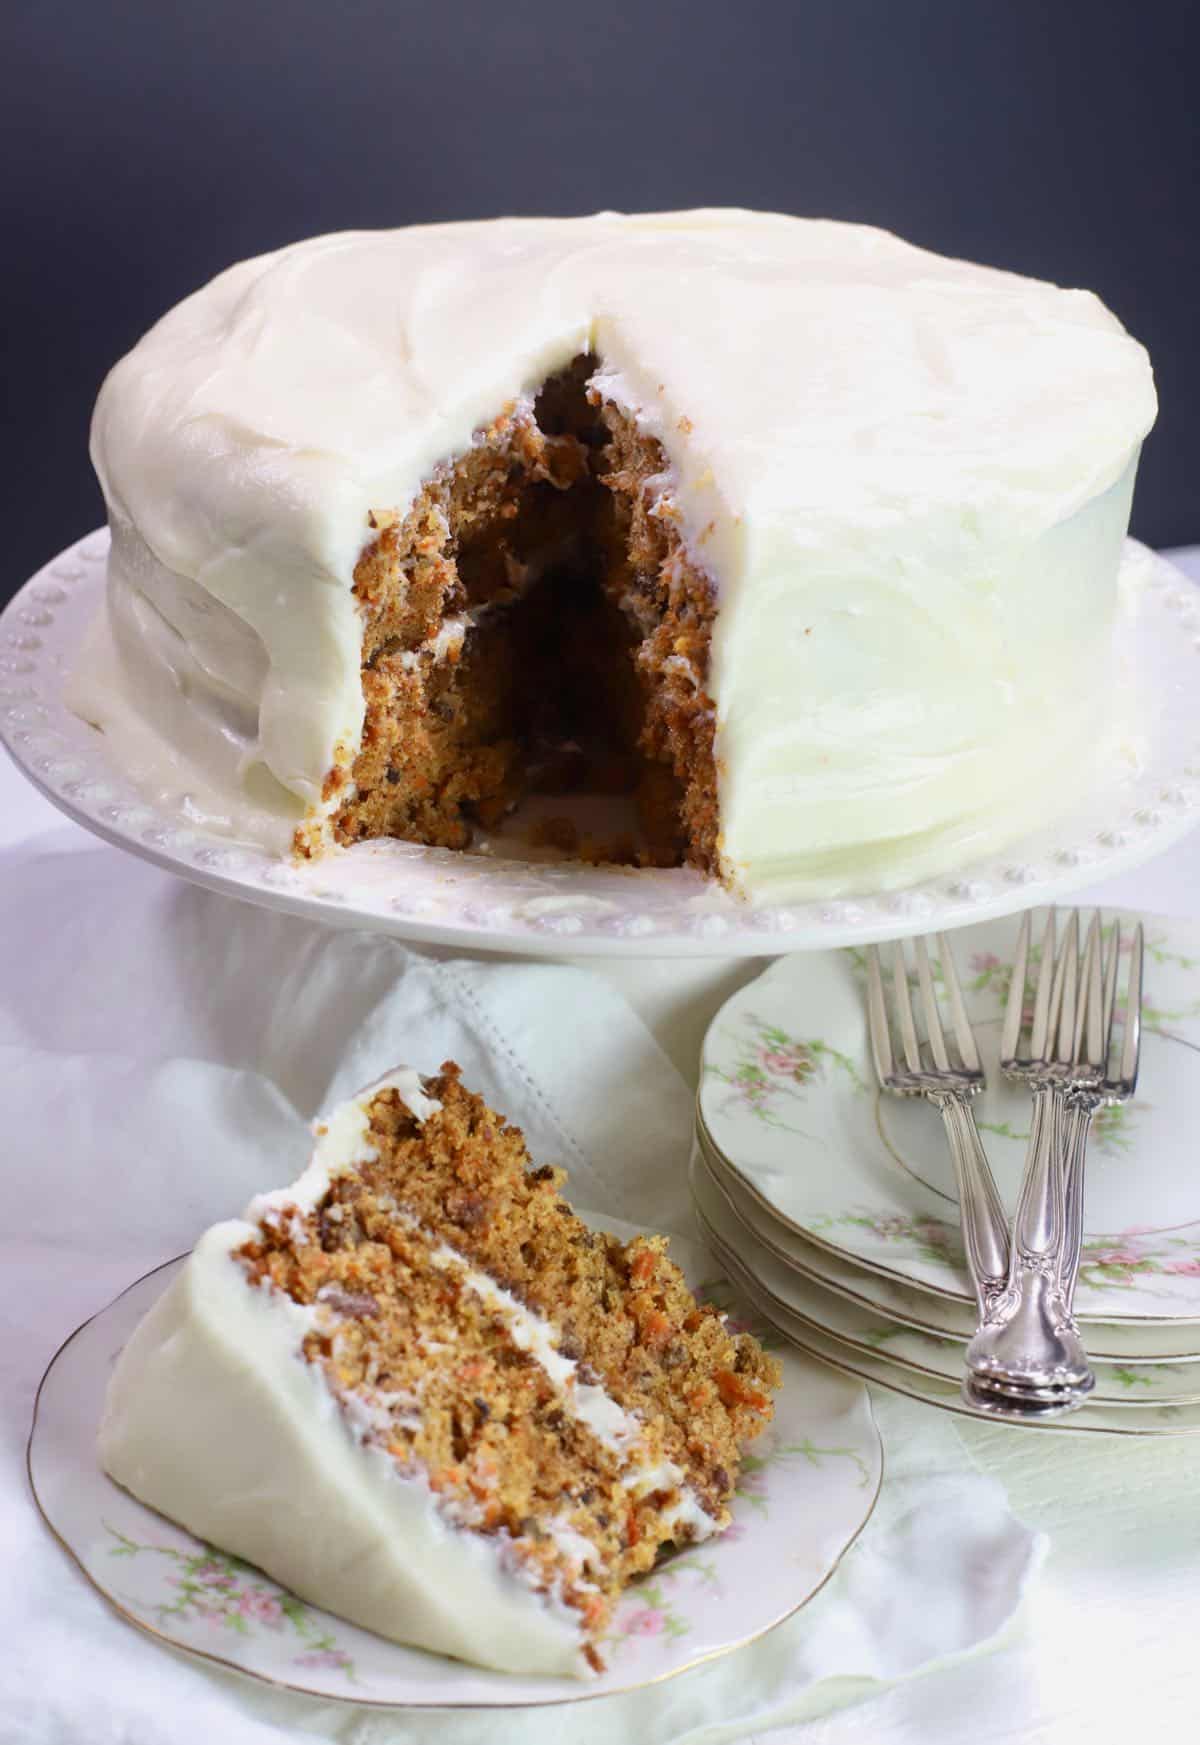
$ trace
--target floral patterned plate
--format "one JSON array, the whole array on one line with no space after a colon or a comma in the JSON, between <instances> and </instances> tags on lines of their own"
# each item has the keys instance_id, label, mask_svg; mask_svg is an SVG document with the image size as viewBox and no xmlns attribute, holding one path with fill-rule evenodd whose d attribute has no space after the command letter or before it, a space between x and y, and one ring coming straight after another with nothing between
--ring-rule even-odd
<instances>
[{"instance_id":1,"label":"floral patterned plate","mask_svg":"<svg viewBox=\"0 0 1200 1745\"><path fill-rule=\"evenodd\" d=\"M690 1184L697 1213L753 1273L755 1282L772 1302L811 1326L869 1354L882 1355L903 1369L957 1383L962 1380L965 1346L963 1338L916 1330L850 1302L792 1270L759 1236L751 1196L720 1180L695 1147L690 1165ZM1090 1398L1095 1405L1120 1408L1160 1405L1200 1406L1200 1367L1186 1363L1149 1365L1096 1362L1096 1387Z\"/></svg>"},{"instance_id":2,"label":"floral patterned plate","mask_svg":"<svg viewBox=\"0 0 1200 1745\"><path fill-rule=\"evenodd\" d=\"M890 1323L964 1343L975 1331L974 1307L951 1298L913 1288L886 1274L870 1270L810 1241L777 1219L766 1205L716 1153L697 1128L695 1144L709 1172L733 1204L740 1219L791 1273ZM1093 1361L1137 1365L1200 1365L1200 1331L1192 1322L1093 1322L1088 1323L1087 1349Z\"/></svg>"},{"instance_id":3,"label":"floral patterned plate","mask_svg":"<svg viewBox=\"0 0 1200 1745\"><path fill-rule=\"evenodd\" d=\"M880 1094L870 1065L863 997L864 953L853 949L781 959L724 1005L705 1037L697 1120L710 1146L781 1221L807 1240L913 1288L970 1304L951 1164L938 1116L925 1102ZM1088 1164L1084 1247L1075 1306L1080 1319L1144 1323L1200 1321L1200 1178L1193 1132L1200 1107L1200 923L1146 917L1147 960L1140 1090L1133 1103L1101 1111L1094 1124ZM1029 1098L999 1077L997 1057L1017 924L988 922L951 935L989 1081L975 1108L1000 1191L1010 1207L1016 1200L1029 1124ZM1139 916L1121 916L1126 939Z\"/></svg>"},{"instance_id":4,"label":"floral patterned plate","mask_svg":"<svg viewBox=\"0 0 1200 1745\"><path fill-rule=\"evenodd\" d=\"M133 1499L99 1470L94 1446L110 1370L126 1338L181 1265L177 1260L145 1277L73 1334L51 1362L39 1390L28 1449L29 1477L43 1518L86 1576L125 1619L174 1647L269 1683L328 1699L388 1707L513 1707L563 1703L625 1691L660 1681L761 1635L797 1609L821 1587L872 1512L882 1478L882 1450L865 1387L796 1353L752 1312L744 1320L778 1349L785 1371L773 1424L744 1459L732 1527L719 1538L675 1555L625 1593L602 1651L609 1669L590 1681L509 1676L394 1644L301 1602L254 1568L197 1539ZM702 1293L738 1314L732 1292L703 1253L673 1239L672 1250Z\"/></svg>"},{"instance_id":5,"label":"floral patterned plate","mask_svg":"<svg viewBox=\"0 0 1200 1745\"><path fill-rule=\"evenodd\" d=\"M1088 1402L1065 1417L1027 1423L999 1420L974 1407L964 1397L959 1383L896 1364L886 1351L870 1351L848 1343L792 1313L757 1281L742 1255L723 1242L697 1209L700 1228L728 1275L749 1302L795 1346L837 1370L948 1411L1024 1432L1129 1435L1191 1435L1200 1433L1200 1408L1178 1405L1144 1406L1136 1412Z\"/></svg>"}]
</instances>

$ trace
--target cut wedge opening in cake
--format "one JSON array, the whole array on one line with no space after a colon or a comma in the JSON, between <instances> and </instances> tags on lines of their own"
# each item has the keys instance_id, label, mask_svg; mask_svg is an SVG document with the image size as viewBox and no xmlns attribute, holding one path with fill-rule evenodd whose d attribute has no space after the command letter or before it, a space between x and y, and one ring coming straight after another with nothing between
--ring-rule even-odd
<instances>
[{"instance_id":1,"label":"cut wedge opening in cake","mask_svg":"<svg viewBox=\"0 0 1200 1745\"><path fill-rule=\"evenodd\" d=\"M379 507L371 516L374 533L355 570L354 590L363 618L364 729L357 755L328 776L332 838L343 844L383 835L458 849L499 826L527 796L625 796L629 826L603 837L584 832L570 807L540 804L533 838L579 858L719 871L713 704L707 688L714 597L709 579L683 546L663 447L605 396L599 360L586 354L546 383L536 397L505 409L465 453L436 471L405 515ZM310 825L297 836L302 853L320 844Z\"/></svg>"},{"instance_id":2,"label":"cut wedge opening in cake","mask_svg":"<svg viewBox=\"0 0 1200 1745\"><path fill-rule=\"evenodd\" d=\"M668 1549L708 1538L728 1525L743 1446L768 1424L781 1370L756 1340L693 1295L660 1236L621 1239L589 1227L561 1197L562 1171L532 1164L521 1133L464 1086L449 1062L429 1079L399 1068L320 1123L310 1168L293 1186L255 1199L244 1219L213 1227L123 1351L110 1385L99 1449L107 1471L137 1496L204 1539L257 1565L301 1597L397 1640L508 1670L576 1673L598 1670L615 1599Z\"/></svg>"}]
</instances>

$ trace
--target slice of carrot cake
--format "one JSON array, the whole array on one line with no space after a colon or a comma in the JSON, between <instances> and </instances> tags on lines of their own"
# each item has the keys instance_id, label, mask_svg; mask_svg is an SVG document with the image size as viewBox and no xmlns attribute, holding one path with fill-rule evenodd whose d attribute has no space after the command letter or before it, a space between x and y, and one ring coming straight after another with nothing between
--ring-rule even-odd
<instances>
[{"instance_id":1,"label":"slice of carrot cake","mask_svg":"<svg viewBox=\"0 0 1200 1745\"><path fill-rule=\"evenodd\" d=\"M531 1167L522 1134L461 1085L457 1066L447 1062L432 1079L400 1067L320 1122L310 1167L292 1187L255 1198L243 1219L211 1227L121 1354L109 1390L99 1443L103 1467L139 1498L208 1540L252 1562L305 1599L393 1639L509 1671L583 1674L601 1664L598 1651L616 1596L668 1546L708 1537L728 1524L741 1446L769 1421L779 1369L749 1335L730 1333L718 1311L694 1299L660 1236L623 1241L588 1228L561 1197L562 1171Z\"/></svg>"}]
</instances>

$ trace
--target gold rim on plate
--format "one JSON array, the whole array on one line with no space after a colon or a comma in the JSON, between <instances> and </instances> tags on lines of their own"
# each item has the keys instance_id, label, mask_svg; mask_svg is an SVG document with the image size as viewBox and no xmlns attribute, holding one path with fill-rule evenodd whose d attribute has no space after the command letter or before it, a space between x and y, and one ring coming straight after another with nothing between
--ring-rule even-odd
<instances>
[{"instance_id":1,"label":"gold rim on plate","mask_svg":"<svg viewBox=\"0 0 1200 1745\"><path fill-rule=\"evenodd\" d=\"M158 1274L178 1265L188 1257L184 1253L157 1265L122 1289L116 1296L78 1325L55 1350L38 1382L25 1453L26 1471L32 1495L42 1522L82 1575L112 1611L138 1630L180 1654L201 1660L272 1689L351 1707L398 1711L513 1711L565 1705L624 1696L666 1682L759 1641L793 1617L825 1588L873 1517L884 1482L885 1451L869 1390L864 1388L867 1418L879 1448L878 1479L861 1520L846 1540L820 1580L772 1623L749 1635L699 1655L680 1666L615 1691L570 1690L535 1701L504 1702L491 1700L401 1701L353 1696L282 1680L173 1637L127 1608L96 1578L50 1516L39 1493L34 1472L34 1450L43 1391L62 1354L97 1320L111 1311L125 1296ZM805 1353L812 1361L823 1361L813 1353ZM766 1316L774 1331L783 1332Z\"/></svg>"},{"instance_id":2,"label":"gold rim on plate","mask_svg":"<svg viewBox=\"0 0 1200 1745\"><path fill-rule=\"evenodd\" d=\"M829 1338L864 1356L953 1387L955 1379L912 1358L890 1350L883 1352L862 1339L830 1326L811 1312L797 1308L755 1273L754 1280L757 1290L784 1313L823 1337ZM1200 1407L1199 1391L1187 1398L1158 1400L1137 1398L1132 1399L1097 1393L1090 1395L1087 1404L1106 1410L1125 1412L1140 1412L1171 1408L1194 1409ZM708 1170L709 1180L737 1227L774 1254L770 1244L760 1237L739 1211L719 1180ZM708 1231L714 1228L702 1207L694 1203L694 1209ZM967 1341L942 1334L931 1335L956 1345L964 1351ZM731 1241L713 1230L714 1238L723 1242L728 1253L735 1252ZM702 1155L698 1160L702 1169L707 1166ZM819 1286L820 1280L808 1280ZM1131 1367L1135 1360L1127 1360Z\"/></svg>"},{"instance_id":3,"label":"gold rim on plate","mask_svg":"<svg viewBox=\"0 0 1200 1745\"><path fill-rule=\"evenodd\" d=\"M695 1104L695 1132L700 1145L729 1170L780 1224L805 1241L844 1263L889 1280L911 1291L970 1309L972 1300L966 1292L958 1293L913 1277L874 1259L852 1252L829 1241L811 1229L797 1223L766 1198L732 1156L720 1147L705 1119L698 1088ZM1115 1318L1079 1312L1075 1318L1085 1326L1104 1325L1162 1330L1172 1327L1192 1326L1200 1333L1200 1317L1176 1316L1124 1315ZM1162 1226L1157 1233L1194 1227L1200 1220L1190 1219L1178 1226ZM883 1093L876 1087L875 1115L878 1128L878 1109ZM914 1180L922 1180L904 1165L904 1173ZM958 1205L938 1190L934 1190L949 1203ZM881 1131L880 1136L891 1152L891 1147Z\"/></svg>"},{"instance_id":4,"label":"gold rim on plate","mask_svg":"<svg viewBox=\"0 0 1200 1745\"><path fill-rule=\"evenodd\" d=\"M935 1397L906 1382L902 1371L897 1379L861 1369L854 1361L860 1352L823 1328L820 1335L848 1353L846 1359L813 1348L781 1322L768 1306L774 1300L746 1266L717 1234L698 1208L693 1208L703 1236L731 1278L778 1333L813 1360L872 1385L878 1385L939 1410L945 1410L981 1423L1040 1432L1107 1436L1176 1437L1200 1434L1200 1425L1179 1428L1099 1425L1080 1420L1080 1414L1090 1410L1086 1404L1070 1417L1023 1423L996 1417L972 1408L945 1378L936 1378L947 1390L944 1397ZM870 1354L881 1370L890 1369L893 1360ZM799 1320L793 1311L787 1310L788 1320Z\"/></svg>"},{"instance_id":5,"label":"gold rim on plate","mask_svg":"<svg viewBox=\"0 0 1200 1745\"><path fill-rule=\"evenodd\" d=\"M730 1187L742 1191L770 1217L776 1216L760 1195L743 1186L743 1180L698 1138L697 1150L701 1163L729 1208L731 1216L782 1265L805 1282L905 1328L965 1347L970 1336L924 1323L832 1281L805 1266L749 1221L730 1195ZM1088 1350L1092 1359L1105 1365L1154 1368L1175 1365L1200 1365L1200 1353L1173 1353L1165 1357L1116 1354L1099 1350L1089 1337ZM1159 1402L1147 1401L1145 1405L1165 1404L1200 1405L1200 1379L1195 1394L1187 1400ZM845 1334L830 1334L873 1354L873 1349ZM810 1318L782 1299L778 1299L787 1311L804 1319ZM896 1357L895 1361L931 1374L938 1374L908 1360ZM1127 1409L1125 1402L1104 1401L1116 1409ZM723 1172L735 1177L730 1184L722 1179ZM1114 1324L1095 1322L1090 1325L1100 1327ZM759 1281L762 1290L770 1289Z\"/></svg>"}]
</instances>

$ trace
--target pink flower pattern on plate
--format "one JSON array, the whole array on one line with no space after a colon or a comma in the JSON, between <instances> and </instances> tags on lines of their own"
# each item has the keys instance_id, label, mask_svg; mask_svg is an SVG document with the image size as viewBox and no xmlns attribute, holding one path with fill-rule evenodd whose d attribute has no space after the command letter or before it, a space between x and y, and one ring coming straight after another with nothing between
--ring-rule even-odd
<instances>
[{"instance_id":1,"label":"pink flower pattern on plate","mask_svg":"<svg viewBox=\"0 0 1200 1745\"><path fill-rule=\"evenodd\" d=\"M632 1635L652 1636L662 1634L666 1621L663 1612L651 1607L644 1607L625 1620L624 1627L625 1634Z\"/></svg>"},{"instance_id":2,"label":"pink flower pattern on plate","mask_svg":"<svg viewBox=\"0 0 1200 1745\"><path fill-rule=\"evenodd\" d=\"M1084 1243L1079 1276L1095 1286L1133 1291L1144 1283L1152 1295L1154 1277L1200 1278L1200 1238L1194 1229L1187 1233L1155 1231L1137 1227Z\"/></svg>"},{"instance_id":3,"label":"pink flower pattern on plate","mask_svg":"<svg viewBox=\"0 0 1200 1745\"><path fill-rule=\"evenodd\" d=\"M238 1601L238 1609L242 1616L256 1621L270 1628L277 1629L281 1628L284 1620L284 1613L280 1600L261 1589L250 1589L242 1594Z\"/></svg>"},{"instance_id":4,"label":"pink flower pattern on plate","mask_svg":"<svg viewBox=\"0 0 1200 1745\"><path fill-rule=\"evenodd\" d=\"M294 1664L313 1669L328 1669L345 1671L352 1676L353 1663L343 1651L335 1649L321 1649L303 1653L294 1657Z\"/></svg>"},{"instance_id":5,"label":"pink flower pattern on plate","mask_svg":"<svg viewBox=\"0 0 1200 1745\"><path fill-rule=\"evenodd\" d=\"M786 1047L762 1047L759 1051L760 1064L769 1073L801 1080L812 1072L813 1062L811 1051L802 1044L793 1044Z\"/></svg>"},{"instance_id":6,"label":"pink flower pattern on plate","mask_svg":"<svg viewBox=\"0 0 1200 1745\"><path fill-rule=\"evenodd\" d=\"M783 1117L791 1104L804 1102L809 1084L832 1067L848 1075L858 1090L865 1088L854 1062L819 1038L807 1040L792 1036L782 1029L748 1013L737 1041L737 1059L731 1067L708 1065L705 1071L729 1087L722 1109L739 1106L763 1123L786 1131L800 1132Z\"/></svg>"},{"instance_id":7,"label":"pink flower pattern on plate","mask_svg":"<svg viewBox=\"0 0 1200 1745\"><path fill-rule=\"evenodd\" d=\"M309 1607L289 1593L266 1582L251 1567L213 1547L190 1541L196 1549L140 1542L106 1523L106 1529L116 1541L110 1555L131 1558L150 1553L166 1560L163 1588L174 1591L174 1598L154 1605L140 1604L139 1609L156 1618L160 1624L198 1622L245 1637L260 1629L280 1634L290 1628L304 1650L293 1658L293 1664L341 1670L351 1684L356 1681L353 1657L337 1646L334 1635L314 1617Z\"/></svg>"}]
</instances>

